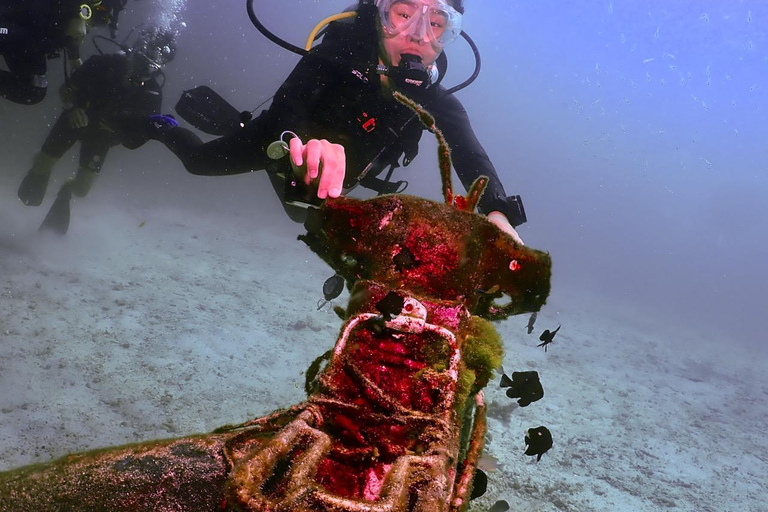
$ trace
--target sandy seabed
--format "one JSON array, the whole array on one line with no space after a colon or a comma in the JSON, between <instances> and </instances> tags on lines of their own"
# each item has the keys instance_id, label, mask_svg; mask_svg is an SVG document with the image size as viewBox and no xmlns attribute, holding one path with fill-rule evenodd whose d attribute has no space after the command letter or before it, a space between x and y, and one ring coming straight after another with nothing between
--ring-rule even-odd
<instances>
[{"instance_id":1,"label":"sandy seabed","mask_svg":"<svg viewBox=\"0 0 768 512\"><path fill-rule=\"evenodd\" d=\"M333 313L315 310L323 281L333 273L295 237L301 227L259 226L245 213L238 216L155 206L135 207L115 212L104 199L75 204L71 231L66 237L40 236L35 229L46 211L27 209L5 193L0 207L0 333L0 470L45 461L74 451L208 431L220 425L240 422L303 400L304 369L335 342L341 322ZM534 335L525 334L526 317L510 319L497 325L506 346L505 370L538 370L546 393L544 399L524 409L505 396L496 379L486 390L490 418L487 451L499 461L499 468L489 472L488 493L474 502L473 510L487 510L496 499L507 499L513 511L598 511L765 512L768 499L768 375L754 364L750 353L722 340L710 340L690 326L657 322L636 308L556 286L549 303L540 313ZM538 462L524 455L524 430L541 425L552 430L555 446ZM563 326L547 353L536 346L541 329Z\"/></svg>"}]
</instances>

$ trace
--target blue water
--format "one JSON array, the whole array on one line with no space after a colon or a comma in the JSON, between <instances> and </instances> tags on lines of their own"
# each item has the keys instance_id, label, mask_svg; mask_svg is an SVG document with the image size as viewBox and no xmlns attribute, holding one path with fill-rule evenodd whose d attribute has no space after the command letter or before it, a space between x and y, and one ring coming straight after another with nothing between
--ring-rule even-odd
<instances>
[{"instance_id":1,"label":"blue water","mask_svg":"<svg viewBox=\"0 0 768 512\"><path fill-rule=\"evenodd\" d=\"M575 279L610 294L624 295L669 311L670 315L757 343L766 277L764 234L768 212L764 205L768 184L765 172L767 131L762 121L768 107L768 49L764 24L768 23L768 7L761 2L580 2L572 4L545 2L492 2L499 16L467 16L488 60L485 75L488 97L509 97L501 101L507 127L488 142L492 150L504 138L514 145L507 155L497 150L510 186L518 185L531 196L533 221L527 229L536 240L546 232L546 245L559 253L565 280Z\"/></svg>"}]
</instances>

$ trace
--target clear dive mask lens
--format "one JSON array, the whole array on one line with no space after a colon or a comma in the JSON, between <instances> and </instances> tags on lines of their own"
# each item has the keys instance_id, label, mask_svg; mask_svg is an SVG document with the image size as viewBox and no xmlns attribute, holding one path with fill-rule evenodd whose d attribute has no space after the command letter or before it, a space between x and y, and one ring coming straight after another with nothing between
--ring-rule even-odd
<instances>
[{"instance_id":1,"label":"clear dive mask lens","mask_svg":"<svg viewBox=\"0 0 768 512\"><path fill-rule=\"evenodd\" d=\"M436 49L441 49L458 37L461 32L462 15L442 0L377 0L383 31L387 37L392 37L402 34L421 40L428 40Z\"/></svg>"}]
</instances>

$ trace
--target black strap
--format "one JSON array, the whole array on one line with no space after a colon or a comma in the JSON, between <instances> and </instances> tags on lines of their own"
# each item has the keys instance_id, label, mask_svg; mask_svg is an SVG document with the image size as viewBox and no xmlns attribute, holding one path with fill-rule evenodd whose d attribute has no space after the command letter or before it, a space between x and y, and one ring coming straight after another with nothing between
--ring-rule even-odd
<instances>
[{"instance_id":1,"label":"black strap","mask_svg":"<svg viewBox=\"0 0 768 512\"><path fill-rule=\"evenodd\" d=\"M374 176L368 175L360 181L360 185L366 188L376 191L379 195L384 194L402 193L407 187L409 183L405 180L395 181L395 182L378 178Z\"/></svg>"}]
</instances>

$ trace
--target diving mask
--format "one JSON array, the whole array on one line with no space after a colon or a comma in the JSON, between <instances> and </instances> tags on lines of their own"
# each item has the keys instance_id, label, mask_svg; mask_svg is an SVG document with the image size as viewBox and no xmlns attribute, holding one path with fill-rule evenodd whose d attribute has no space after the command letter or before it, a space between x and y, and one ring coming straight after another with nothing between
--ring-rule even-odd
<instances>
[{"instance_id":1,"label":"diving mask","mask_svg":"<svg viewBox=\"0 0 768 512\"><path fill-rule=\"evenodd\" d=\"M462 15L443 0L376 0L376 4L379 9L382 26L384 33L388 38L403 34L418 40L428 40L437 50L441 49L458 37L461 32Z\"/></svg>"}]
</instances>

